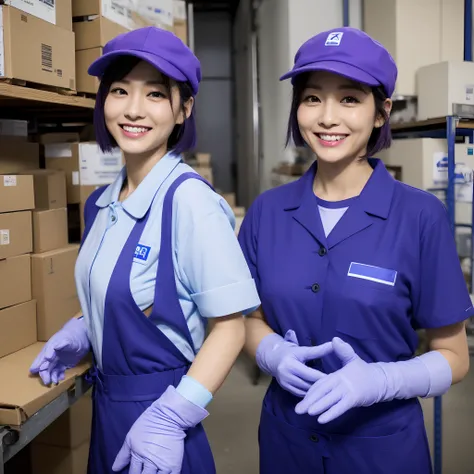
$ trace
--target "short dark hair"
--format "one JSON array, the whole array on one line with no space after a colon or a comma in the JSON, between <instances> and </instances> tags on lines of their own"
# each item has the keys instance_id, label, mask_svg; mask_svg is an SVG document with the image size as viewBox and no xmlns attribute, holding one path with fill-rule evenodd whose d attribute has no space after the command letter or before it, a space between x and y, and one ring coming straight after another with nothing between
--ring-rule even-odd
<instances>
[{"instance_id":1,"label":"short dark hair","mask_svg":"<svg viewBox=\"0 0 474 474\"><path fill-rule=\"evenodd\" d=\"M369 88L374 96L376 114L382 116L384 120L382 127L374 128L370 136L367 147L367 152L366 157L370 157L382 150L390 147L392 138L388 115L384 107L384 101L388 98L382 86L378 86ZM296 77L294 82L291 107L287 128L286 147L292 139L295 146L302 147L306 144L300 132L297 117L297 112L298 108L301 103L301 97L309 77L309 72ZM367 88L368 86L360 84L362 87Z\"/></svg>"},{"instance_id":2,"label":"short dark hair","mask_svg":"<svg viewBox=\"0 0 474 474\"><path fill-rule=\"evenodd\" d=\"M126 56L121 56L110 64L106 70L101 80L97 94L94 112L94 125L97 143L103 152L110 152L113 148L117 147L117 143L107 128L104 115L104 105L112 83L119 81L125 77L141 60L139 57ZM167 146L168 150L172 150L177 154L193 149L196 143L196 128L193 106L193 110L188 118L185 118L184 123L175 126L168 140ZM185 114L185 103L193 96L192 89L189 83L185 82L176 82L180 96L180 105L182 113ZM165 86L168 91L171 103L171 94L172 80L164 74Z\"/></svg>"}]
</instances>

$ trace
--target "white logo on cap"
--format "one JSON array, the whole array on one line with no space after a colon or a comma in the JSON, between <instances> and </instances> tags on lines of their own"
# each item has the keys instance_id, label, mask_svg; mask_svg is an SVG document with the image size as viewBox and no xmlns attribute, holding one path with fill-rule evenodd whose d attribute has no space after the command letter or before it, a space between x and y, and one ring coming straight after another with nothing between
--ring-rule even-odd
<instances>
[{"instance_id":1,"label":"white logo on cap","mask_svg":"<svg viewBox=\"0 0 474 474\"><path fill-rule=\"evenodd\" d=\"M343 34L343 32L333 32L328 35L328 36L325 43L325 46L339 46L341 42Z\"/></svg>"}]
</instances>

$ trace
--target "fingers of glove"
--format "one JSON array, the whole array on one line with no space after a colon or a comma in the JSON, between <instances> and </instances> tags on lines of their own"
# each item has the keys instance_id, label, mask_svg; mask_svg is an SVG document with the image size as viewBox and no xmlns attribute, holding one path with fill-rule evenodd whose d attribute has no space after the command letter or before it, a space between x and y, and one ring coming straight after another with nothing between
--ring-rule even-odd
<instances>
[{"instance_id":1,"label":"fingers of glove","mask_svg":"<svg viewBox=\"0 0 474 474\"><path fill-rule=\"evenodd\" d=\"M299 345L299 343L296 334L293 330L288 330L285 335L284 340Z\"/></svg>"},{"instance_id":2,"label":"fingers of glove","mask_svg":"<svg viewBox=\"0 0 474 474\"><path fill-rule=\"evenodd\" d=\"M145 462L143 466L143 472L142 470L141 474L167 474L171 471L167 470L160 470L154 465L150 463Z\"/></svg>"},{"instance_id":3,"label":"fingers of glove","mask_svg":"<svg viewBox=\"0 0 474 474\"><path fill-rule=\"evenodd\" d=\"M143 466L144 468L143 461L139 458L137 457L132 454L130 464L129 470L129 474L142 474L143 472ZM156 467L155 469L154 473L155 471L156 473Z\"/></svg>"},{"instance_id":4,"label":"fingers of glove","mask_svg":"<svg viewBox=\"0 0 474 474\"><path fill-rule=\"evenodd\" d=\"M315 369L309 367L300 362L295 360L291 360L283 364L279 372L287 376L292 375L312 384L325 377L325 374Z\"/></svg>"},{"instance_id":5,"label":"fingers of glove","mask_svg":"<svg viewBox=\"0 0 474 474\"><path fill-rule=\"evenodd\" d=\"M352 361L357 355L351 345L343 341L342 339L335 337L332 342L335 353L340 360L345 365Z\"/></svg>"},{"instance_id":6,"label":"fingers of glove","mask_svg":"<svg viewBox=\"0 0 474 474\"><path fill-rule=\"evenodd\" d=\"M44 385L50 385L51 383L51 371L48 367L47 369L40 370L39 374L42 381Z\"/></svg>"},{"instance_id":7,"label":"fingers of glove","mask_svg":"<svg viewBox=\"0 0 474 474\"><path fill-rule=\"evenodd\" d=\"M306 395L307 391L308 390L305 390L299 389L289 384L283 383L279 384L287 391L292 394L300 398L302 398Z\"/></svg>"},{"instance_id":8,"label":"fingers of glove","mask_svg":"<svg viewBox=\"0 0 474 474\"><path fill-rule=\"evenodd\" d=\"M301 347L295 348L294 353L297 358L301 361L306 362L313 359L321 358L328 355L334 351L333 342L327 342L318 346L306 347Z\"/></svg>"},{"instance_id":9,"label":"fingers of glove","mask_svg":"<svg viewBox=\"0 0 474 474\"><path fill-rule=\"evenodd\" d=\"M297 390L306 394L312 385L312 384L292 374L279 381L281 386L289 391Z\"/></svg>"},{"instance_id":10,"label":"fingers of glove","mask_svg":"<svg viewBox=\"0 0 474 474\"><path fill-rule=\"evenodd\" d=\"M62 380L65 378L65 369L63 365L61 364L56 367L51 373L51 379L52 383L57 384Z\"/></svg>"},{"instance_id":11,"label":"fingers of glove","mask_svg":"<svg viewBox=\"0 0 474 474\"><path fill-rule=\"evenodd\" d=\"M301 414L308 413L309 408L316 403L327 394L331 391L336 388L337 383L333 377L327 376L326 378L320 381L315 383L308 391L306 395L303 400L296 405L295 410L296 414Z\"/></svg>"},{"instance_id":12,"label":"fingers of glove","mask_svg":"<svg viewBox=\"0 0 474 474\"><path fill-rule=\"evenodd\" d=\"M40 370L40 366L43 364L44 360L44 348L43 348L34 360L31 366L30 367L30 372L34 374L38 374Z\"/></svg>"},{"instance_id":13,"label":"fingers of glove","mask_svg":"<svg viewBox=\"0 0 474 474\"><path fill-rule=\"evenodd\" d=\"M350 402L347 398L342 398L340 402L333 406L326 412L319 416L318 421L319 423L323 424L327 423L336 419L353 407Z\"/></svg>"},{"instance_id":14,"label":"fingers of glove","mask_svg":"<svg viewBox=\"0 0 474 474\"><path fill-rule=\"evenodd\" d=\"M308 415L313 416L320 415L339 403L344 397L344 393L340 387L335 387L327 393L317 401L311 404L308 410Z\"/></svg>"},{"instance_id":15,"label":"fingers of glove","mask_svg":"<svg viewBox=\"0 0 474 474\"><path fill-rule=\"evenodd\" d=\"M116 457L114 462L112 468L113 471L117 472L123 469L130 463L131 453L130 449L127 443L125 441Z\"/></svg>"}]
</instances>

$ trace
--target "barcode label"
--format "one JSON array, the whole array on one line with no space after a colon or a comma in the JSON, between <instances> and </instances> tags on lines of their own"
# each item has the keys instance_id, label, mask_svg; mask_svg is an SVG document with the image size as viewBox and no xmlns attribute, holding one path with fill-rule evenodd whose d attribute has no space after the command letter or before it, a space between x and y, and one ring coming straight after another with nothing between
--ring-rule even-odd
<instances>
[{"instance_id":1,"label":"barcode label","mask_svg":"<svg viewBox=\"0 0 474 474\"><path fill-rule=\"evenodd\" d=\"M41 44L41 61L42 69L49 72L52 72L53 66L52 49L51 45Z\"/></svg>"},{"instance_id":2,"label":"barcode label","mask_svg":"<svg viewBox=\"0 0 474 474\"><path fill-rule=\"evenodd\" d=\"M5 229L7 230L0 230L0 245L9 245L10 243L10 233L9 229Z\"/></svg>"},{"instance_id":3,"label":"barcode label","mask_svg":"<svg viewBox=\"0 0 474 474\"><path fill-rule=\"evenodd\" d=\"M39 0L40 2L41 3L42 3L50 7L54 8L55 6L55 0Z\"/></svg>"},{"instance_id":4,"label":"barcode label","mask_svg":"<svg viewBox=\"0 0 474 474\"><path fill-rule=\"evenodd\" d=\"M7 187L15 187L17 184L17 177L15 176L8 175L4 176L4 186Z\"/></svg>"}]
</instances>

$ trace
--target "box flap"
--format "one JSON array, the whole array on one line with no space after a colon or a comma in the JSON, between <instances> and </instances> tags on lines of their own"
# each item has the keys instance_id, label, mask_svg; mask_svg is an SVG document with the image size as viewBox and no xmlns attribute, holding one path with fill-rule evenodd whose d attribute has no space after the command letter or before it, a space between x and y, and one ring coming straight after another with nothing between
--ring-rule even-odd
<instances>
[{"instance_id":1,"label":"box flap","mask_svg":"<svg viewBox=\"0 0 474 474\"><path fill-rule=\"evenodd\" d=\"M0 384L0 424L13 425L20 425L38 411L74 385L76 377L85 373L91 366L90 362L85 361L74 368L66 371L65 380L54 386L47 387L43 385L40 378L29 373L30 366L45 344L38 342L17 352L0 359L0 379L9 382Z\"/></svg>"}]
</instances>

